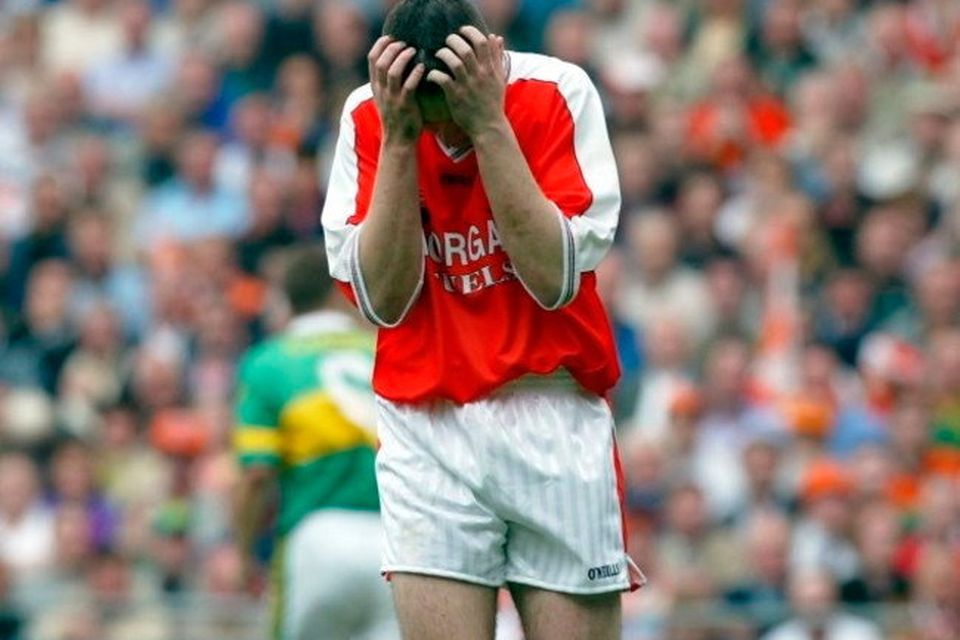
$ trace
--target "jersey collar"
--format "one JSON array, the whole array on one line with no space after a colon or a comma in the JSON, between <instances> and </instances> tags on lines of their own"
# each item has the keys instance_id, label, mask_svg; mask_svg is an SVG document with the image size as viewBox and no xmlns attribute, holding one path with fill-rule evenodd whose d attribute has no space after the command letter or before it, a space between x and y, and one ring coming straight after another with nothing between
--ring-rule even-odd
<instances>
[{"instance_id":1,"label":"jersey collar","mask_svg":"<svg viewBox=\"0 0 960 640\"><path fill-rule=\"evenodd\" d=\"M355 329L354 321L349 315L341 311L321 310L299 315L290 320L287 329L287 333L294 335L349 331Z\"/></svg>"}]
</instances>

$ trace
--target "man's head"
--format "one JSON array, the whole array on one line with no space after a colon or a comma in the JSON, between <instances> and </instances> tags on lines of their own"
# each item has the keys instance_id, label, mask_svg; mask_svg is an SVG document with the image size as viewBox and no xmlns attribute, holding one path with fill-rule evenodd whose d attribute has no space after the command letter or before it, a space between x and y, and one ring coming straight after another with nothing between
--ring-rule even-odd
<instances>
[{"instance_id":1,"label":"man's head","mask_svg":"<svg viewBox=\"0 0 960 640\"><path fill-rule=\"evenodd\" d=\"M473 26L485 34L490 33L486 23L476 7L468 0L402 0L387 14L382 33L415 48L417 52L406 71L408 75L419 62L425 65L424 77L432 70L439 70L452 76L450 69L435 55L438 50L444 47L446 38L464 26ZM422 79L416 91L416 97L425 121L429 123L450 120L449 113L440 86Z\"/></svg>"},{"instance_id":2,"label":"man's head","mask_svg":"<svg viewBox=\"0 0 960 640\"><path fill-rule=\"evenodd\" d=\"M333 283L323 254L319 249L310 247L297 250L291 255L284 278L284 290L294 316L319 309L325 305L329 298Z\"/></svg>"}]
</instances>

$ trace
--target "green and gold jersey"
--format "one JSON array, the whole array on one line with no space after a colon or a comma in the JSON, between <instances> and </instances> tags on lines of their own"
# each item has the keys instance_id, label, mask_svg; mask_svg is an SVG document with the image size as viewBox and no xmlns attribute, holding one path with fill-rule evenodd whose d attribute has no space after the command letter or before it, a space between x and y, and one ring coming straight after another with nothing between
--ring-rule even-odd
<instances>
[{"instance_id":1,"label":"green and gold jersey","mask_svg":"<svg viewBox=\"0 0 960 640\"><path fill-rule=\"evenodd\" d=\"M374 472L375 447L374 398L370 383L374 349L374 337L357 329L348 316L337 312L319 312L296 318L286 332L253 348L244 356L239 373L234 444L241 466L266 465L277 467L279 472L281 502L278 526L281 535L290 531L304 516L317 509L330 508L377 510L379 502Z\"/></svg>"}]
</instances>

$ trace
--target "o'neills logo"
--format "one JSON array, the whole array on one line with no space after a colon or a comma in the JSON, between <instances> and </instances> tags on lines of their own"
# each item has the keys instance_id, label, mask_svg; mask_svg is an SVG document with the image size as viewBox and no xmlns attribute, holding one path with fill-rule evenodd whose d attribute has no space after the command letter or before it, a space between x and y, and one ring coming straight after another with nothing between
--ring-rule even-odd
<instances>
[{"instance_id":1,"label":"o'neills logo","mask_svg":"<svg viewBox=\"0 0 960 640\"><path fill-rule=\"evenodd\" d=\"M435 275L441 282L446 291L466 295L475 293L485 288L516 279L516 272L503 250L496 226L492 220L488 220L485 225L471 225L463 232L446 231L441 233L431 232L426 235L427 252L431 260L437 267ZM486 262L485 266L472 270L464 270L482 261ZM490 256L499 255L504 259L497 261L487 260Z\"/></svg>"},{"instance_id":2,"label":"o'neills logo","mask_svg":"<svg viewBox=\"0 0 960 640\"><path fill-rule=\"evenodd\" d=\"M619 575L623 569L623 563L614 563L591 568L587 572L588 579L592 581L594 580L615 577Z\"/></svg>"}]
</instances>

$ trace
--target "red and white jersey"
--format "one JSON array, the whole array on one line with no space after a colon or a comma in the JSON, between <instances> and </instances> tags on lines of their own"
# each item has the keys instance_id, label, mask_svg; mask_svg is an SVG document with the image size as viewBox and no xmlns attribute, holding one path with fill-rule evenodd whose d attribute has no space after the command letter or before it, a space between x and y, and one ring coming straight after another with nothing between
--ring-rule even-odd
<instances>
[{"instance_id":1,"label":"red and white jersey","mask_svg":"<svg viewBox=\"0 0 960 640\"><path fill-rule=\"evenodd\" d=\"M542 55L510 52L505 111L531 170L544 195L557 206L565 233L564 289L556 306L544 309L526 289L504 251L472 150L458 152L445 147L434 133L424 131L418 143L419 190L424 237L424 260L420 284L400 320L391 325L378 318L369 300L357 257L357 239L372 198L381 141L381 124L369 84L352 92L344 108L322 220L331 274L369 320L380 326L374 375L375 392L395 402L417 402L445 397L461 404L481 398L507 382L528 373L547 374L564 367L586 389L603 395L620 374L608 318L596 291L594 270L612 243L619 216L620 198L617 173L598 93L582 68Z\"/></svg>"}]
</instances>

